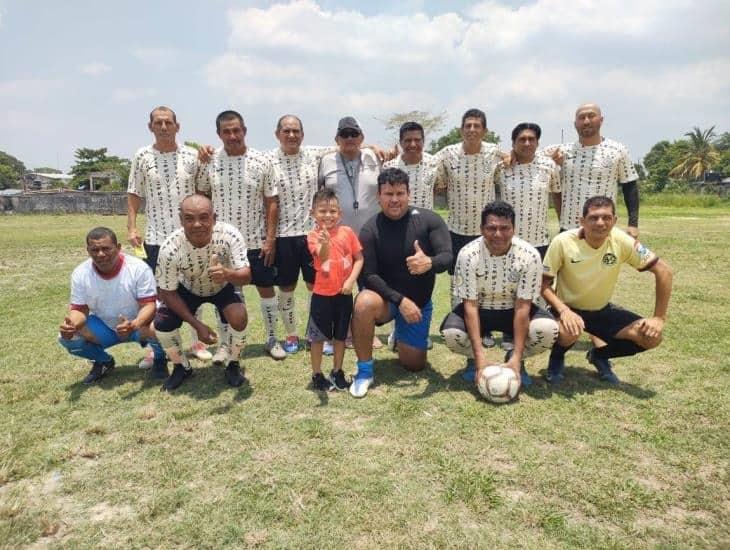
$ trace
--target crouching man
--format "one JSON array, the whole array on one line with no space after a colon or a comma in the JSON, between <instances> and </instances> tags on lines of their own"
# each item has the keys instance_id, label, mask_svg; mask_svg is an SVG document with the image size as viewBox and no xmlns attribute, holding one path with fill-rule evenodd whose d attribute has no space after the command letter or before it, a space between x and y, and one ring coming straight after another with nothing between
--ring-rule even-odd
<instances>
[{"instance_id":1,"label":"crouching man","mask_svg":"<svg viewBox=\"0 0 730 550\"><path fill-rule=\"evenodd\" d=\"M204 303L211 303L216 307L226 329L224 333L229 356L218 360L218 364L226 363L225 378L230 386L240 387L245 381L238 359L245 342L244 330L247 324L247 312L241 296L235 287L250 283L251 276L246 247L238 230L231 225L216 221L211 201L204 195L187 196L180 205L181 228L172 233L164 242L160 250L157 269L157 280L160 298L163 303L155 318L155 326L158 338L174 365L172 374L164 381L162 390L175 390L193 371L186 357L182 352L179 328L184 321L195 329L200 341L209 345L217 342L218 336L209 326L196 318L194 313Z\"/></svg>"},{"instance_id":2,"label":"crouching man","mask_svg":"<svg viewBox=\"0 0 730 550\"><path fill-rule=\"evenodd\" d=\"M155 378L165 378L168 374L165 355L160 346L154 339L154 332L150 325L155 315L157 294L155 281L151 268L140 259L123 254L115 232L105 227L98 227L91 230L86 237L87 251L90 257L74 270L71 277L71 289L70 310L60 327L59 343L73 355L93 361L91 370L83 380L84 384L91 384L99 380L115 367L115 359L104 350L119 343L135 342L143 346L149 344L155 354L151 374Z\"/></svg>"},{"instance_id":3,"label":"crouching man","mask_svg":"<svg viewBox=\"0 0 730 550\"><path fill-rule=\"evenodd\" d=\"M532 303L540 295L541 275L541 261L539 252L530 244L514 236L515 211L510 204L500 201L487 203L481 214L481 236L464 246L458 254L454 277L454 293L461 301L441 324L441 333L447 346L451 351L468 357L466 369L462 376L467 381L478 380L478 372L488 365L482 346L482 337L492 331L514 334L514 349L507 352L505 359L507 367L512 369L521 379L522 387L532 383L524 367L523 357L550 349L558 336L558 324L550 314Z\"/></svg>"},{"instance_id":4,"label":"crouching man","mask_svg":"<svg viewBox=\"0 0 730 550\"><path fill-rule=\"evenodd\" d=\"M560 319L560 335L550 355L547 380L555 385L564 379L564 355L584 330L600 340L602 344L587 351L587 360L597 368L601 380L614 384L620 382L612 370L610 358L633 355L658 346L661 341L672 287L672 272L668 265L638 241L615 226L617 219L613 200L604 196L594 196L585 201L579 228L563 232L554 238L549 247L544 262L542 295ZM646 318L610 303L622 265L628 264L640 271L650 271L655 277L655 304L653 317Z\"/></svg>"}]
</instances>

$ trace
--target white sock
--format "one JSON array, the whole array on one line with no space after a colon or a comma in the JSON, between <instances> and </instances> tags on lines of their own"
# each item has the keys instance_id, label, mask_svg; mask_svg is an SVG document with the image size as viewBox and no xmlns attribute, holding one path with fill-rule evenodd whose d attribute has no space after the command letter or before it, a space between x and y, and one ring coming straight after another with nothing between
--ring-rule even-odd
<instances>
[{"instance_id":1,"label":"white sock","mask_svg":"<svg viewBox=\"0 0 730 550\"><path fill-rule=\"evenodd\" d=\"M297 323L295 305L294 291L280 291L278 308L280 313L287 336L297 336Z\"/></svg>"},{"instance_id":2,"label":"white sock","mask_svg":"<svg viewBox=\"0 0 730 550\"><path fill-rule=\"evenodd\" d=\"M278 314L278 299L276 295L271 298L261 298L260 304L266 337L267 341L272 338L276 338L276 326Z\"/></svg>"},{"instance_id":3,"label":"white sock","mask_svg":"<svg viewBox=\"0 0 730 550\"><path fill-rule=\"evenodd\" d=\"M190 324L191 343L191 347L194 347L198 342L198 337L197 332ZM203 305L200 305L195 314L196 319L202 322L203 318Z\"/></svg>"},{"instance_id":4,"label":"white sock","mask_svg":"<svg viewBox=\"0 0 730 550\"><path fill-rule=\"evenodd\" d=\"M170 332L162 332L157 329L156 334L157 338L167 355L174 364L182 364L187 369L191 369L187 357L182 352L182 343L179 329L176 329Z\"/></svg>"},{"instance_id":5,"label":"white sock","mask_svg":"<svg viewBox=\"0 0 730 550\"><path fill-rule=\"evenodd\" d=\"M227 332L228 337L227 341L230 351L230 361L238 361L241 352L245 346L246 340L246 336L245 329L241 331L237 331L228 325Z\"/></svg>"}]
</instances>

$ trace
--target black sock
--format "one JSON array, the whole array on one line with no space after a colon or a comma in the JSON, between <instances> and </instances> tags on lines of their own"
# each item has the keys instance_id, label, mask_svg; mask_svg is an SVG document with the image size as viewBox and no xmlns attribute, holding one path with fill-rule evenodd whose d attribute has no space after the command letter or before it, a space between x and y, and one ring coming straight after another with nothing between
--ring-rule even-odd
<instances>
[{"instance_id":1,"label":"black sock","mask_svg":"<svg viewBox=\"0 0 730 550\"><path fill-rule=\"evenodd\" d=\"M562 346L556 342L553 346L551 350L550 357L551 361L552 359L559 360L563 360L566 352L572 348L574 343L567 347Z\"/></svg>"},{"instance_id":2,"label":"black sock","mask_svg":"<svg viewBox=\"0 0 730 550\"><path fill-rule=\"evenodd\" d=\"M606 346L599 348L594 348L593 353L595 357L608 359L609 358L631 356L646 351L646 349L629 340L617 339L610 339Z\"/></svg>"}]
</instances>

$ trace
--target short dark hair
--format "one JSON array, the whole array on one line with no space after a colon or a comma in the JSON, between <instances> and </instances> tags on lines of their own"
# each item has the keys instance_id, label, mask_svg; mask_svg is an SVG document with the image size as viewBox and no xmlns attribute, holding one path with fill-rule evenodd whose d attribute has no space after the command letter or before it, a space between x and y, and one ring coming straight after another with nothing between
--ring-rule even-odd
<instances>
[{"instance_id":1,"label":"short dark hair","mask_svg":"<svg viewBox=\"0 0 730 550\"><path fill-rule=\"evenodd\" d=\"M515 126L515 128L513 129L511 137L513 142L516 140L519 134L525 130L530 130L534 132L537 140L539 140L541 136L541 129L539 125L535 123L527 122L522 122Z\"/></svg>"},{"instance_id":2,"label":"short dark hair","mask_svg":"<svg viewBox=\"0 0 730 550\"><path fill-rule=\"evenodd\" d=\"M399 140L402 140L405 133L409 131L420 131L422 138L425 139L424 129L420 123L413 121L409 121L401 125L399 132Z\"/></svg>"},{"instance_id":3,"label":"short dark hair","mask_svg":"<svg viewBox=\"0 0 730 550\"><path fill-rule=\"evenodd\" d=\"M154 112L159 111L168 112L172 114L173 120L176 124L177 122L176 117L176 113L170 108L166 106L158 106L151 111L149 116L150 122L151 123L153 122L153 118Z\"/></svg>"},{"instance_id":4,"label":"short dark hair","mask_svg":"<svg viewBox=\"0 0 730 550\"><path fill-rule=\"evenodd\" d=\"M409 186L409 177L407 173L398 168L388 168L381 171L377 179L378 187L378 193L380 193L381 187L386 184L395 185L405 185L407 190L410 191Z\"/></svg>"},{"instance_id":5,"label":"short dark hair","mask_svg":"<svg viewBox=\"0 0 730 550\"><path fill-rule=\"evenodd\" d=\"M240 122L243 129L246 129L244 121L242 117L238 112L231 110L226 110L217 115L216 120L216 133L218 134L220 131L220 126L221 122L229 120L236 119Z\"/></svg>"},{"instance_id":6,"label":"short dark hair","mask_svg":"<svg viewBox=\"0 0 730 550\"><path fill-rule=\"evenodd\" d=\"M513 226L515 225L515 212L512 206L506 202L497 200L499 201L493 201L487 204L482 211L481 216L481 226L485 226L488 215L505 218L508 218Z\"/></svg>"},{"instance_id":7,"label":"short dark hair","mask_svg":"<svg viewBox=\"0 0 730 550\"><path fill-rule=\"evenodd\" d=\"M277 134L282 128L283 120L287 118L292 118L298 121L298 122L300 126L300 129L303 133L303 124L301 120L298 116L291 114L285 114L278 119L276 129Z\"/></svg>"},{"instance_id":8,"label":"short dark hair","mask_svg":"<svg viewBox=\"0 0 730 550\"><path fill-rule=\"evenodd\" d=\"M339 200L337 195L335 191L330 188L324 187L315 192L312 202L312 209L314 209L318 203L323 202L329 202L335 200L339 205Z\"/></svg>"},{"instance_id":9,"label":"short dark hair","mask_svg":"<svg viewBox=\"0 0 730 550\"><path fill-rule=\"evenodd\" d=\"M613 214L615 215L616 212L615 207L615 202L610 198L606 196L593 196L586 200L583 206L582 215L584 217L588 214L589 210L593 208L598 208L610 206Z\"/></svg>"},{"instance_id":10,"label":"short dark hair","mask_svg":"<svg viewBox=\"0 0 730 550\"><path fill-rule=\"evenodd\" d=\"M92 229L87 233L86 238L86 244L88 245L90 240L99 240L109 236L114 245L118 244L117 236L113 230L107 227L100 226Z\"/></svg>"},{"instance_id":11,"label":"short dark hair","mask_svg":"<svg viewBox=\"0 0 730 550\"><path fill-rule=\"evenodd\" d=\"M481 120L483 128L486 129L487 125L486 114L481 110L474 108L468 110L462 115L461 128L463 128L467 118L478 118Z\"/></svg>"}]
</instances>

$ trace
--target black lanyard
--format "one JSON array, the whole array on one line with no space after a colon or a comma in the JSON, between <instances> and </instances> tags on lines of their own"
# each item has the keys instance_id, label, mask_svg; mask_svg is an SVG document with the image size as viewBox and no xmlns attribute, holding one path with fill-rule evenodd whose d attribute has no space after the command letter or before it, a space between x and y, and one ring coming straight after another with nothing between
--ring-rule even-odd
<instances>
[{"instance_id":1,"label":"black lanyard","mask_svg":"<svg viewBox=\"0 0 730 550\"><path fill-rule=\"evenodd\" d=\"M346 161L342 155L338 153L341 162L353 194L353 209L356 214L359 207L358 196L358 184L359 176L362 165L362 153L359 153L358 162L356 167L354 166L353 175L348 172Z\"/></svg>"}]
</instances>

